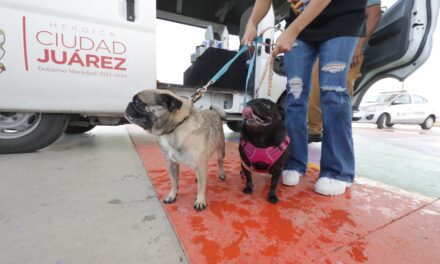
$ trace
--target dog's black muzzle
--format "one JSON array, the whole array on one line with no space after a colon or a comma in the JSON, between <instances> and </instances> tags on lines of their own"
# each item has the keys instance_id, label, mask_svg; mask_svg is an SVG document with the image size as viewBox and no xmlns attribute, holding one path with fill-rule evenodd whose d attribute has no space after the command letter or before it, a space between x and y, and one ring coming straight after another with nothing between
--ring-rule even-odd
<instances>
[{"instance_id":1,"label":"dog's black muzzle","mask_svg":"<svg viewBox=\"0 0 440 264\"><path fill-rule=\"evenodd\" d=\"M147 130L151 129L153 126L157 118L156 117L153 113L145 110L145 104L142 103L136 95L133 100L133 102L130 102L127 107L125 113L125 118L130 122L138 125L142 127Z\"/></svg>"}]
</instances>

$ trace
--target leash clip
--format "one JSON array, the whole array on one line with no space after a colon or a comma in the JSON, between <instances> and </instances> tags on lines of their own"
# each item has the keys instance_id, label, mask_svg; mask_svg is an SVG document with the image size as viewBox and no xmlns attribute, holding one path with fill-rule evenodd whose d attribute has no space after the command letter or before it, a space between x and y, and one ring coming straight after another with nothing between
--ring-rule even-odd
<instances>
[{"instance_id":1,"label":"leash clip","mask_svg":"<svg viewBox=\"0 0 440 264\"><path fill-rule=\"evenodd\" d=\"M211 80L209 82L200 88L198 88L194 94L191 97L192 102L194 103L201 99L206 92L209 86L210 86L215 82Z\"/></svg>"}]
</instances>

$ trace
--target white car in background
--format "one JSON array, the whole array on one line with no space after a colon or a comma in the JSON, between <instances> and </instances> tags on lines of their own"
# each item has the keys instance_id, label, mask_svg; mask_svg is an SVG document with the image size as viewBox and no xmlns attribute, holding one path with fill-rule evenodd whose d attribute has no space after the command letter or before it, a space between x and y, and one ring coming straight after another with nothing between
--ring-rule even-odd
<instances>
[{"instance_id":1,"label":"white car in background","mask_svg":"<svg viewBox=\"0 0 440 264\"><path fill-rule=\"evenodd\" d=\"M377 124L377 128L381 129L385 127L391 127L395 124L418 124L424 129L431 129L437 119L434 109L431 107L426 99L420 96L404 92L388 92L366 98L362 101L359 107L359 110L353 113L353 121Z\"/></svg>"}]
</instances>

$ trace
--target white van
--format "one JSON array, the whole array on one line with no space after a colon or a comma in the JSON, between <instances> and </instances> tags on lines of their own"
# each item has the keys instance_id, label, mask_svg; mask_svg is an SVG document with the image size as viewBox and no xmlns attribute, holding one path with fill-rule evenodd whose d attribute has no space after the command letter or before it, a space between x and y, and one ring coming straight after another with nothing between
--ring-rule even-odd
<instances>
[{"instance_id":1,"label":"white van","mask_svg":"<svg viewBox=\"0 0 440 264\"><path fill-rule=\"evenodd\" d=\"M116 125L125 123L123 113L129 100L140 90L154 88L170 89L185 96L191 95L211 72L221 67L222 61L216 60L223 51L230 57L236 52L213 48L205 55L214 67L199 75L196 65L200 60L195 59L191 69L186 70L184 85L157 83L155 65L156 39L155 19L162 19L205 28L211 24L219 34L226 26L230 34L239 35L243 31L254 0L235 1L231 0L170 0L165 1L139 0L56 0L0 0L0 153L11 153L35 151L52 143L64 133L81 133L89 130L96 125ZM416 0L400 0L386 10L377 31L369 42L370 46L366 53L362 77L358 83L353 104L356 108L366 91L377 79L390 76L403 80L424 63L430 54L439 5L438 1ZM241 78L247 71L245 63L230 73L224 76L224 81L214 85L198 103L202 108L212 104L222 104L228 114L228 126L235 128L241 117L243 98L265 97L277 102L283 101L286 84L282 55L275 60L273 80L273 89L269 90L266 82L256 93L254 84L260 79L264 65L269 58L270 48L259 46L253 77L248 94L245 94L244 82L231 82L232 78ZM285 0L274 0L272 9L259 26L259 30L276 25L286 17L289 6ZM264 35L266 43L274 43L272 31Z\"/></svg>"}]
</instances>

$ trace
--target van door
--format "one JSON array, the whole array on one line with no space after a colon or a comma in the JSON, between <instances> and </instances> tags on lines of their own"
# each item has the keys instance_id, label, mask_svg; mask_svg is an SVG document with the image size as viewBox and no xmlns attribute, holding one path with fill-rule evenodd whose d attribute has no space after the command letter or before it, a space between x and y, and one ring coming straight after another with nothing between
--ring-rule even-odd
<instances>
[{"instance_id":1,"label":"van door","mask_svg":"<svg viewBox=\"0 0 440 264\"><path fill-rule=\"evenodd\" d=\"M31 152L42 148L52 143L64 133L67 125L73 128L68 133L82 133L93 127L93 123L118 124L121 120L127 103L137 91L156 87L155 60L155 1L145 0L77 0L73 1L67 0L0 0L0 153L10 153ZM71 122L70 116L86 125L80 129ZM83 116L94 117L92 120Z\"/></svg>"},{"instance_id":2,"label":"van door","mask_svg":"<svg viewBox=\"0 0 440 264\"><path fill-rule=\"evenodd\" d=\"M372 84L380 79L388 77L392 77L402 81L423 64L427 59L431 51L432 45L432 37L435 27L439 10L439 0L399 0L384 13L380 22L378 28L369 41L368 46L364 54L365 58L362 70L362 77L356 82L354 96L354 108L357 109L364 95Z\"/></svg>"},{"instance_id":3,"label":"van door","mask_svg":"<svg viewBox=\"0 0 440 264\"><path fill-rule=\"evenodd\" d=\"M5 70L0 73L0 111L93 114L122 116L127 103L135 93L146 88L154 88L156 84L155 43L155 1L147 0L119 0L115 1L101 0L59 0L55 1L45 0L0 0L0 28L4 34L5 40L2 46L5 53L0 62L4 65Z\"/></svg>"}]
</instances>

